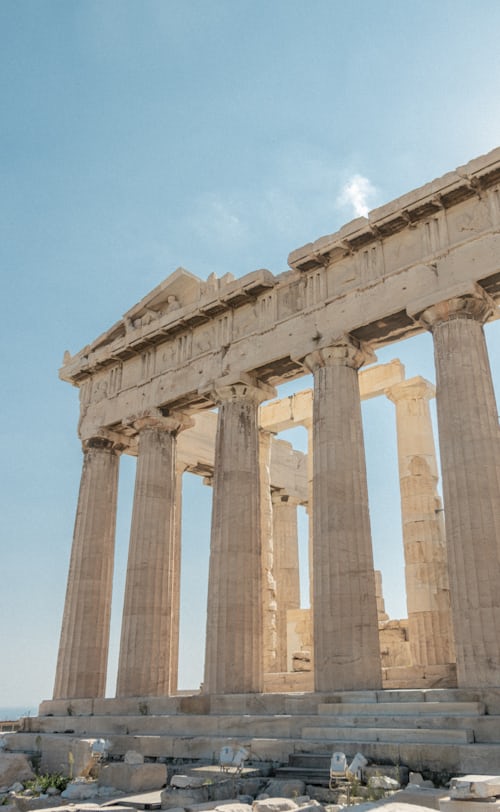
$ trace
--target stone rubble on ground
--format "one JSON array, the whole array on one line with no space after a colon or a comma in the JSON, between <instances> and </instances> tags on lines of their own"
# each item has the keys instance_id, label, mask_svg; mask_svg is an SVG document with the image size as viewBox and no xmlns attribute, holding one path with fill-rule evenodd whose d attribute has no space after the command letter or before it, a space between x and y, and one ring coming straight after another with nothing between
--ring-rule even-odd
<instances>
[{"instance_id":1,"label":"stone rubble on ground","mask_svg":"<svg viewBox=\"0 0 500 812\"><path fill-rule=\"evenodd\" d=\"M368 787L372 789L392 790L394 791L401 788L400 782L386 775L374 775L369 778L368 783Z\"/></svg>"},{"instance_id":2,"label":"stone rubble on ground","mask_svg":"<svg viewBox=\"0 0 500 812\"><path fill-rule=\"evenodd\" d=\"M180 789L191 788L197 788L202 787L206 783L206 779L202 777L194 776L190 776L179 774L177 774L172 777L170 784L171 787Z\"/></svg>"},{"instance_id":3,"label":"stone rubble on ground","mask_svg":"<svg viewBox=\"0 0 500 812\"><path fill-rule=\"evenodd\" d=\"M467 800L491 798L500 796L500 777L488 775L467 775L459 778L452 778L450 785L450 797L453 799L463 799Z\"/></svg>"},{"instance_id":4,"label":"stone rubble on ground","mask_svg":"<svg viewBox=\"0 0 500 812\"><path fill-rule=\"evenodd\" d=\"M296 797L305 793L305 782L301 780L295 779L280 780L278 779L271 779L266 787L266 793L271 797L279 797L296 799Z\"/></svg>"},{"instance_id":5,"label":"stone rubble on ground","mask_svg":"<svg viewBox=\"0 0 500 812\"><path fill-rule=\"evenodd\" d=\"M363 767L362 772L363 781L367 782L370 777L383 774L396 780L402 785L406 785L409 780L409 770L407 766L403 765L385 765L371 764ZM413 775L417 775L415 772Z\"/></svg>"},{"instance_id":6,"label":"stone rubble on ground","mask_svg":"<svg viewBox=\"0 0 500 812\"><path fill-rule=\"evenodd\" d=\"M61 794L61 797L67 800L83 800L97 796L99 788L96 779L88 779L78 778L69 783Z\"/></svg>"},{"instance_id":7,"label":"stone rubble on ground","mask_svg":"<svg viewBox=\"0 0 500 812\"><path fill-rule=\"evenodd\" d=\"M299 804L297 808L302 812L326 812L325 807L317 801L313 799L311 799L306 802Z\"/></svg>"},{"instance_id":8,"label":"stone rubble on ground","mask_svg":"<svg viewBox=\"0 0 500 812\"><path fill-rule=\"evenodd\" d=\"M435 788L433 782L428 779L424 779L421 773L413 772L409 772L409 779L407 787L411 789L424 788L432 789Z\"/></svg>"},{"instance_id":9,"label":"stone rubble on ground","mask_svg":"<svg viewBox=\"0 0 500 812\"><path fill-rule=\"evenodd\" d=\"M226 804L219 806L214 807L214 812L248 812L252 810L252 801L248 804L241 802L231 802L233 803Z\"/></svg>"},{"instance_id":10,"label":"stone rubble on ground","mask_svg":"<svg viewBox=\"0 0 500 812\"><path fill-rule=\"evenodd\" d=\"M267 799L257 800L254 802L253 807L254 812L286 812L289 810L294 810L298 808L297 804L291 798L283 797L268 797Z\"/></svg>"},{"instance_id":11,"label":"stone rubble on ground","mask_svg":"<svg viewBox=\"0 0 500 812\"><path fill-rule=\"evenodd\" d=\"M142 753L130 750L125 753L124 760L125 763L131 765L138 765L144 763L144 757Z\"/></svg>"},{"instance_id":12,"label":"stone rubble on ground","mask_svg":"<svg viewBox=\"0 0 500 812\"><path fill-rule=\"evenodd\" d=\"M462 800L457 800L448 798L444 798L439 801L439 806L440 812L500 812L500 799L494 798L491 799L487 798L482 800L478 799Z\"/></svg>"},{"instance_id":13,"label":"stone rubble on ground","mask_svg":"<svg viewBox=\"0 0 500 812\"><path fill-rule=\"evenodd\" d=\"M12 753L0 751L0 786L6 785L10 786L16 782L21 782L33 779L35 775L30 763L25 755L21 753Z\"/></svg>"},{"instance_id":14,"label":"stone rubble on ground","mask_svg":"<svg viewBox=\"0 0 500 812\"><path fill-rule=\"evenodd\" d=\"M452 778L449 791L434 788L433 781L424 779L422 773L410 771L404 766L364 765L361 769L364 786L356 784L355 796L358 802L365 796L366 802L354 803L337 786L333 791L325 786L306 785L301 779L280 779L255 774L246 778L236 773L218 772L216 768L194 768L192 772L173 774L167 787L168 772L166 763L145 763L142 753L131 750L125 754L124 761L100 765L98 778L80 776L69 782L64 792L52 786L42 793L42 781L37 786L30 763L24 755L0 752L0 804L3 812L29 812L56 809L60 812L95 812L101 809L105 801L128 792L152 791L164 810L176 812L341 812L346 806L355 805L358 812L376 808L390 812L421 812L425 808L447 812L500 812L500 775L469 775ZM113 806L112 812L128 812L132 809L124 798L123 806ZM133 786L137 781L144 782L147 773L152 787ZM372 801L374 791L385 795L379 801ZM25 788L26 781L32 781L30 788ZM123 786L120 790L120 775Z\"/></svg>"},{"instance_id":15,"label":"stone rubble on ground","mask_svg":"<svg viewBox=\"0 0 500 812\"><path fill-rule=\"evenodd\" d=\"M111 762L103 766L100 770L98 780L99 785L103 787L113 787L122 791L132 793L151 791L164 787L167 781L167 768L165 764L157 763L139 763Z\"/></svg>"},{"instance_id":16,"label":"stone rubble on ground","mask_svg":"<svg viewBox=\"0 0 500 812\"><path fill-rule=\"evenodd\" d=\"M452 778L450 785L450 797L439 801L440 812L500 812L500 776L484 775L467 775L460 777Z\"/></svg>"}]
</instances>

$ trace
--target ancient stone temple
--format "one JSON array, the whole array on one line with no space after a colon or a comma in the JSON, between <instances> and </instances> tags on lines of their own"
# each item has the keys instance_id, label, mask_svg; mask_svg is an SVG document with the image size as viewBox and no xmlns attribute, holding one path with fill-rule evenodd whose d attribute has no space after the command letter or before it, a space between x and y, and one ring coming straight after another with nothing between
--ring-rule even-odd
<instances>
[{"instance_id":1,"label":"ancient stone temple","mask_svg":"<svg viewBox=\"0 0 500 812\"><path fill-rule=\"evenodd\" d=\"M104 333L75 355L66 354L60 377L79 388L83 465L53 699L42 704L41 714L56 713L66 703L90 702L85 712L98 713L99 701L119 702L122 710L176 695L180 581L182 472L189 470L206 478L213 490L204 683L195 707L213 711L233 695L360 692L379 697L381 689L443 687L488 692L500 688L500 432L483 325L499 315L496 302L500 296L500 153L498 149L290 253L288 270L276 275L267 270L203 281L180 267ZM379 580L373 565L360 400L383 395L393 402L397 431L408 614L405 629L392 627L384 613ZM105 699L118 471L123 453L138 456L115 701ZM424 330L433 334L437 386L419 377L407 380L400 362L376 366L376 349L399 341ZM307 505L310 525L311 610L299 609L296 505ZM309 439L307 456L275 437L277 432L297 423L306 427ZM436 396L445 513L437 489L438 473L428 400ZM276 385L312 373L314 388L279 402ZM390 637L403 635L406 654L389 660ZM249 698L237 707L252 708Z\"/></svg>"}]
</instances>

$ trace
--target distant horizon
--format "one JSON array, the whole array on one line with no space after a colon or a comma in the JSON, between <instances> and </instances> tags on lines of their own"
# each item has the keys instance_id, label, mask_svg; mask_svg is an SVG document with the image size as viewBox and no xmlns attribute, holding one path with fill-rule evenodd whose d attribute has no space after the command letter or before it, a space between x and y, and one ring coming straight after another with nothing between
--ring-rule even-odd
<instances>
[{"instance_id":1,"label":"distant horizon","mask_svg":"<svg viewBox=\"0 0 500 812\"><path fill-rule=\"evenodd\" d=\"M0 721L14 721L22 717L38 715L38 705L33 703L26 703L28 704L10 705L0 706Z\"/></svg>"}]
</instances>

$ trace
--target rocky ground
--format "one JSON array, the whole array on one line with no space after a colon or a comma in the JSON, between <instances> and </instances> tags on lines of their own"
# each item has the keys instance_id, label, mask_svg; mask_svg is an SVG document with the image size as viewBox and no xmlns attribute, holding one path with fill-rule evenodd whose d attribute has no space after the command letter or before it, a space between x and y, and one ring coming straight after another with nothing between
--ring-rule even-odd
<instances>
[{"instance_id":1,"label":"rocky ground","mask_svg":"<svg viewBox=\"0 0 500 812\"><path fill-rule=\"evenodd\" d=\"M131 794L130 789L138 775L147 776L149 765L136 763L130 758L128 763L96 765L93 775L75 778L72 782L62 776L36 776L26 756L18 753L0 752L0 812L24 812L57 808L62 812L86 812L111 807L113 812L129 812L137 808L164 809L174 812L288 812L337 812L348 805L356 805L359 812L381 805L390 807L390 812L399 812L399 805L404 805L404 812L412 812L411 807L439 809L439 799L448 794L445 788L437 789L420 775L401 768L371 766L362 780L340 781L331 787L312 785L297 779L278 780L271 775L272 767L246 767L237 772L222 772L218 766L204 765L179 771L183 768L162 765L166 786L160 790L150 788ZM107 783L111 777L128 784L129 791Z\"/></svg>"}]
</instances>

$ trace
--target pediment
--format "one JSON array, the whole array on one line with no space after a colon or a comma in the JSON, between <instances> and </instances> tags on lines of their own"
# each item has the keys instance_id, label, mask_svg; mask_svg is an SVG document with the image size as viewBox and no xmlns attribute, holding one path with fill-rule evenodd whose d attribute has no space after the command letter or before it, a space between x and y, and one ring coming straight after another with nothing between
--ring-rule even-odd
<instances>
[{"instance_id":1,"label":"pediment","mask_svg":"<svg viewBox=\"0 0 500 812\"><path fill-rule=\"evenodd\" d=\"M158 314L164 314L170 310L181 309L198 301L200 297L203 283L199 278L184 268L179 267L139 302L123 315L125 319L135 318L145 313L154 311Z\"/></svg>"}]
</instances>

